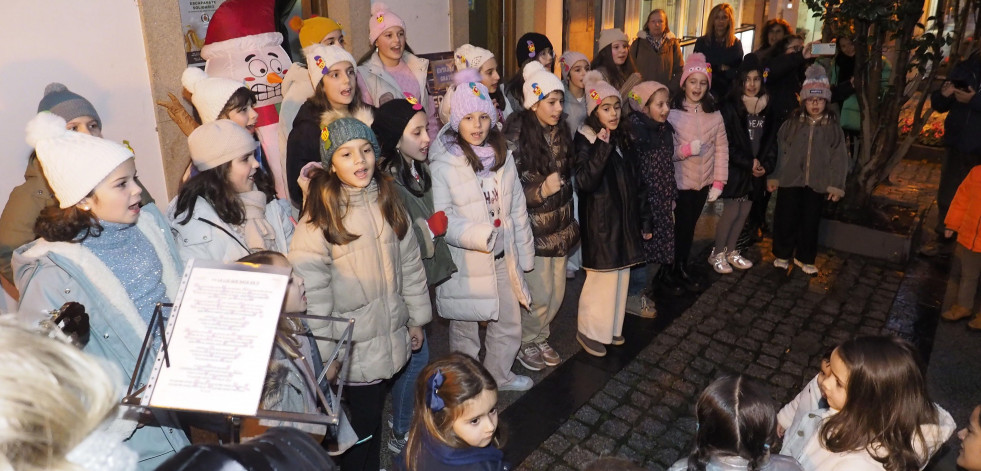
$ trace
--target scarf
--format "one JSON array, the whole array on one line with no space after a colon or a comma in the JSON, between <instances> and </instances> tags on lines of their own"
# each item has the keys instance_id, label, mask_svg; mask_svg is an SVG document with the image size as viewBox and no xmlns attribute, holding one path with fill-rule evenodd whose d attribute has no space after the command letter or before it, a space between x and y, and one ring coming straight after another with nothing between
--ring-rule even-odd
<instances>
[{"instance_id":1,"label":"scarf","mask_svg":"<svg viewBox=\"0 0 981 471\"><path fill-rule=\"evenodd\" d=\"M483 166L482 170L476 172L477 176L481 178L486 178L492 173L491 170L494 166L496 159L496 154L494 148L485 142L482 146L471 146L474 152ZM459 135L453 142L446 142L449 151L454 155L465 155L460 146L460 142L470 146Z\"/></svg>"},{"instance_id":2,"label":"scarf","mask_svg":"<svg viewBox=\"0 0 981 471\"><path fill-rule=\"evenodd\" d=\"M276 250L276 236L272 225L267 221L265 212L267 196L262 191L254 190L249 192L238 194L245 208L245 221L240 229L247 247L252 251L271 250Z\"/></svg>"},{"instance_id":3,"label":"scarf","mask_svg":"<svg viewBox=\"0 0 981 471\"><path fill-rule=\"evenodd\" d=\"M663 34L658 38L656 40L651 34L647 34L646 37L647 40L655 52L659 52L665 41L667 35Z\"/></svg>"}]
</instances>

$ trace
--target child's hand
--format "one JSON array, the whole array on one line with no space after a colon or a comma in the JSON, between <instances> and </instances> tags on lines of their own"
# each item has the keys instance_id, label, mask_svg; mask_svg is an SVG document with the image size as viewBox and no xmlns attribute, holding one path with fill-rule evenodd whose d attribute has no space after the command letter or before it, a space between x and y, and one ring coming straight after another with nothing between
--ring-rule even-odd
<instances>
[{"instance_id":1,"label":"child's hand","mask_svg":"<svg viewBox=\"0 0 981 471\"><path fill-rule=\"evenodd\" d=\"M652 238L653 234L651 233L642 233L642 236L643 240L649 240Z\"/></svg>"},{"instance_id":2,"label":"child's hand","mask_svg":"<svg viewBox=\"0 0 981 471\"><path fill-rule=\"evenodd\" d=\"M556 193L561 189L562 183L562 179L556 171L547 176L545 180L541 186L541 196L546 198Z\"/></svg>"},{"instance_id":3,"label":"child's hand","mask_svg":"<svg viewBox=\"0 0 981 471\"><path fill-rule=\"evenodd\" d=\"M765 170L757 159L753 159L753 166L752 173L754 177L761 177L765 175Z\"/></svg>"},{"instance_id":4,"label":"child's hand","mask_svg":"<svg viewBox=\"0 0 981 471\"><path fill-rule=\"evenodd\" d=\"M424 334L422 326L416 326L414 327L408 327L408 331L410 338L410 346L413 351L419 350L422 346L424 338Z\"/></svg>"},{"instance_id":5,"label":"child's hand","mask_svg":"<svg viewBox=\"0 0 981 471\"><path fill-rule=\"evenodd\" d=\"M771 192L769 193L773 193L778 190L778 186L777 184L769 183L767 185L767 191Z\"/></svg>"},{"instance_id":6,"label":"child's hand","mask_svg":"<svg viewBox=\"0 0 981 471\"><path fill-rule=\"evenodd\" d=\"M609 141L610 133L608 129L604 128L597 133L597 137L603 141L608 143Z\"/></svg>"},{"instance_id":7,"label":"child's hand","mask_svg":"<svg viewBox=\"0 0 981 471\"><path fill-rule=\"evenodd\" d=\"M429 227L434 236L440 236L445 235L448 227L448 219L444 211L438 211L431 216L427 221Z\"/></svg>"},{"instance_id":8,"label":"child's hand","mask_svg":"<svg viewBox=\"0 0 981 471\"><path fill-rule=\"evenodd\" d=\"M953 237L954 233L954 231L950 229L946 229L945 228L944 233L945 238L949 239L949 238Z\"/></svg>"},{"instance_id":9,"label":"child's hand","mask_svg":"<svg viewBox=\"0 0 981 471\"><path fill-rule=\"evenodd\" d=\"M316 168L322 169L323 167L322 162L311 162L302 167L299 177L297 179L297 183L301 190L304 200L308 192L310 177L310 173Z\"/></svg>"},{"instance_id":10,"label":"child's hand","mask_svg":"<svg viewBox=\"0 0 981 471\"><path fill-rule=\"evenodd\" d=\"M724 183L720 181L715 181L710 189L708 193L707 201L712 202L716 201L721 195L723 187L724 187Z\"/></svg>"},{"instance_id":11,"label":"child's hand","mask_svg":"<svg viewBox=\"0 0 981 471\"><path fill-rule=\"evenodd\" d=\"M829 201L836 202L840 200L840 196L836 195L838 194L829 193L827 198Z\"/></svg>"},{"instance_id":12,"label":"child's hand","mask_svg":"<svg viewBox=\"0 0 981 471\"><path fill-rule=\"evenodd\" d=\"M777 433L778 437L783 437L786 431L781 425L777 424Z\"/></svg>"},{"instance_id":13,"label":"child's hand","mask_svg":"<svg viewBox=\"0 0 981 471\"><path fill-rule=\"evenodd\" d=\"M681 146L680 151L682 159L686 159L692 156L699 155L701 148L701 144L700 140L696 139L686 144Z\"/></svg>"}]
</instances>

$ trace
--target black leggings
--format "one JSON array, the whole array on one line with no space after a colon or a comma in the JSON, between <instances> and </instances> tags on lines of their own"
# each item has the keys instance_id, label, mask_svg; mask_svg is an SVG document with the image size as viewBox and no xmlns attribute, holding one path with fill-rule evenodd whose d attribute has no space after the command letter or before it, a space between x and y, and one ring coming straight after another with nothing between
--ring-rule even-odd
<instances>
[{"instance_id":1,"label":"black leggings","mask_svg":"<svg viewBox=\"0 0 981 471\"><path fill-rule=\"evenodd\" d=\"M345 386L344 391L344 400L348 405L350 423L359 440L363 440L370 435L372 437L368 440L355 445L336 458L341 471L377 471L380 467L380 450L382 426L382 414L386 393L387 382L383 381L375 384L360 386Z\"/></svg>"},{"instance_id":2,"label":"black leggings","mask_svg":"<svg viewBox=\"0 0 981 471\"><path fill-rule=\"evenodd\" d=\"M687 264L693 241L696 225L707 199L710 186L706 186L699 190L679 190L676 205L674 212L675 218L675 262L683 265Z\"/></svg>"}]
</instances>

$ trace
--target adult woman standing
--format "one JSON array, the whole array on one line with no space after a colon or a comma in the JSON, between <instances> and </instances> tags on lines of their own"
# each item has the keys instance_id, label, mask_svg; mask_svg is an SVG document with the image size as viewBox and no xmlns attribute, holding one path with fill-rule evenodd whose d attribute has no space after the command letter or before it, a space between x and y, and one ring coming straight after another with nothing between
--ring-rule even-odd
<instances>
[{"instance_id":1,"label":"adult woman standing","mask_svg":"<svg viewBox=\"0 0 981 471\"><path fill-rule=\"evenodd\" d=\"M698 38L695 43L694 52L703 53L711 67L712 84L711 89L712 95L718 103L724 100L732 83L736 76L744 54L741 42L735 35L735 24L733 8L727 3L720 3L711 10L706 27L706 34Z\"/></svg>"},{"instance_id":2,"label":"adult woman standing","mask_svg":"<svg viewBox=\"0 0 981 471\"><path fill-rule=\"evenodd\" d=\"M629 54L644 81L654 81L665 84L674 92L678 89L678 82L684 62L677 37L668 29L666 12L662 9L654 9L650 13L643 29L637 33L637 37L630 47Z\"/></svg>"},{"instance_id":3,"label":"adult woman standing","mask_svg":"<svg viewBox=\"0 0 981 471\"><path fill-rule=\"evenodd\" d=\"M766 21L762 29L760 47L755 51L760 58L768 54L775 44L786 37L794 34L793 29L787 21L782 18L773 18Z\"/></svg>"}]
</instances>

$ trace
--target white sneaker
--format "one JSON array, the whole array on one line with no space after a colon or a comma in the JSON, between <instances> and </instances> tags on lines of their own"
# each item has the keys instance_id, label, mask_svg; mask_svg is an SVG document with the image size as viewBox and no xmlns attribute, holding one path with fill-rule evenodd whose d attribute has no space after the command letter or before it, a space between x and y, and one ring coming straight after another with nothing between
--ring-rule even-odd
<instances>
[{"instance_id":1,"label":"white sneaker","mask_svg":"<svg viewBox=\"0 0 981 471\"><path fill-rule=\"evenodd\" d=\"M734 250L729 252L726 258L732 268L743 270L746 270L753 267L753 263L749 260L741 256L740 251L738 250Z\"/></svg>"},{"instance_id":2,"label":"white sneaker","mask_svg":"<svg viewBox=\"0 0 981 471\"><path fill-rule=\"evenodd\" d=\"M801 268L804 273L808 275L816 275L819 271L815 265L811 264L805 264L801 262L795 258L794 260L794 264Z\"/></svg>"},{"instance_id":3,"label":"white sneaker","mask_svg":"<svg viewBox=\"0 0 981 471\"><path fill-rule=\"evenodd\" d=\"M711 265L715 263L716 254L716 250L714 246L713 246L707 258L707 262Z\"/></svg>"},{"instance_id":4,"label":"white sneaker","mask_svg":"<svg viewBox=\"0 0 981 471\"><path fill-rule=\"evenodd\" d=\"M789 260L787 259L775 258L773 262L773 266L780 269L785 269L789 268Z\"/></svg>"},{"instance_id":5,"label":"white sneaker","mask_svg":"<svg viewBox=\"0 0 981 471\"><path fill-rule=\"evenodd\" d=\"M732 273L733 270L727 260L726 253L726 249L724 248L716 254L711 263L714 270L718 273L723 274L727 274Z\"/></svg>"},{"instance_id":6,"label":"white sneaker","mask_svg":"<svg viewBox=\"0 0 981 471\"><path fill-rule=\"evenodd\" d=\"M513 379L506 383L498 385L498 391L525 391L531 389L534 384L532 379L530 377L522 375L515 375Z\"/></svg>"}]
</instances>

